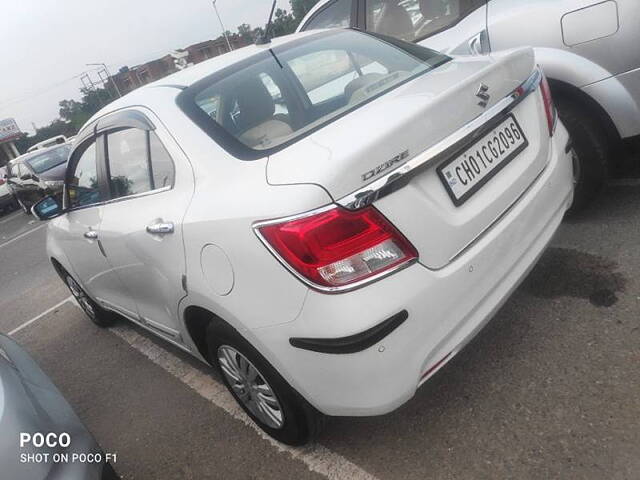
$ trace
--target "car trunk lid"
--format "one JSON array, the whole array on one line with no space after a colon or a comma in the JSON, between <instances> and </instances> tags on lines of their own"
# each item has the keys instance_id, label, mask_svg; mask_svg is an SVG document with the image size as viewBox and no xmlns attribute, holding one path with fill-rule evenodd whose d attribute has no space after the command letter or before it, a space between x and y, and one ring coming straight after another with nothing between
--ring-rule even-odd
<instances>
[{"instance_id":1,"label":"car trunk lid","mask_svg":"<svg viewBox=\"0 0 640 480\"><path fill-rule=\"evenodd\" d=\"M535 67L532 49L519 49L488 57L472 57L458 58L394 90L270 157L267 169L267 180L273 184L309 183L321 185L337 202L355 192L365 190L386 174L402 171L402 167L417 158L429 154L430 149L459 132L518 88L532 73ZM546 164L548 156L547 128L541 96L537 94L527 98L513 110L514 117L528 141L515 158L491 175L489 179L463 201L458 201L445 185L446 178L437 168L451 159L439 158L425 164L406 186L375 202L376 207L400 229L418 249L421 262L432 269L442 268L484 231L518 199L537 177Z\"/></svg>"}]
</instances>

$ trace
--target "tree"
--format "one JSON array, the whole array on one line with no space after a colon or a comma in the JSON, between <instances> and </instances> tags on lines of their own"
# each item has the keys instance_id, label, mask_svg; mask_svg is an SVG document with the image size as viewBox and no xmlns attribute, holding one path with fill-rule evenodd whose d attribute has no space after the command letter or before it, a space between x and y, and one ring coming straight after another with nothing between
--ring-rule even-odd
<instances>
[{"instance_id":1,"label":"tree","mask_svg":"<svg viewBox=\"0 0 640 480\"><path fill-rule=\"evenodd\" d=\"M96 89L96 90L81 88L82 97L80 101L72 100L62 100L59 104L60 108L59 112L60 118L69 122L78 130L92 116L105 105L112 100L109 93L104 89Z\"/></svg>"},{"instance_id":2,"label":"tree","mask_svg":"<svg viewBox=\"0 0 640 480\"><path fill-rule=\"evenodd\" d=\"M295 32L298 23L294 17L293 14L289 13L285 10L278 8L275 12L270 31L270 34L274 37L285 35Z\"/></svg>"},{"instance_id":3,"label":"tree","mask_svg":"<svg viewBox=\"0 0 640 480\"><path fill-rule=\"evenodd\" d=\"M290 0L290 4L292 9L293 16L297 22L296 27L304 17L319 0Z\"/></svg>"}]
</instances>

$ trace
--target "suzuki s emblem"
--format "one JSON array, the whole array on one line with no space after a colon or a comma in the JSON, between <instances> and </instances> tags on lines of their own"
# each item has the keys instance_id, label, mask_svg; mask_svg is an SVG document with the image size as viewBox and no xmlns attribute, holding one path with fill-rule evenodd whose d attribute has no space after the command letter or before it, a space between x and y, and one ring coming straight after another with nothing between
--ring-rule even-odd
<instances>
[{"instance_id":1,"label":"suzuki s emblem","mask_svg":"<svg viewBox=\"0 0 640 480\"><path fill-rule=\"evenodd\" d=\"M477 97L481 99L481 101L477 104L480 106L484 108L486 108L491 97L488 92L489 91L489 87L483 83L481 83L476 94Z\"/></svg>"}]
</instances>

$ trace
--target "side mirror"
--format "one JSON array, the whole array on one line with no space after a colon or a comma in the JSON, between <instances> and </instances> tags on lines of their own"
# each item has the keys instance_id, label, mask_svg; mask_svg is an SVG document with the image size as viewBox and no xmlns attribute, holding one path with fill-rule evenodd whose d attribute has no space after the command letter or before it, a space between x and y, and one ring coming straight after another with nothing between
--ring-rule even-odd
<instances>
[{"instance_id":1,"label":"side mirror","mask_svg":"<svg viewBox=\"0 0 640 480\"><path fill-rule=\"evenodd\" d=\"M55 196L51 195L44 198L32 206L32 214L40 221L48 220L59 216L64 213L61 202L62 198L60 194Z\"/></svg>"}]
</instances>

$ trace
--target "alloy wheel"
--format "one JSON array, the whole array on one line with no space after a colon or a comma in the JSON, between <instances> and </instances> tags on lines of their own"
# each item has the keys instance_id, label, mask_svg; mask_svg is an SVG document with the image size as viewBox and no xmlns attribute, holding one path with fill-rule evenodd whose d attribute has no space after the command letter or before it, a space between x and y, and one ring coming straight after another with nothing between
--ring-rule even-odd
<instances>
[{"instance_id":1,"label":"alloy wheel","mask_svg":"<svg viewBox=\"0 0 640 480\"><path fill-rule=\"evenodd\" d=\"M233 391L245 407L256 417L270 428L279 429L284 426L284 414L281 406L274 392L263 376L247 358L233 347L226 345L221 345L218 349L217 355L219 364L228 383Z\"/></svg>"},{"instance_id":2,"label":"alloy wheel","mask_svg":"<svg viewBox=\"0 0 640 480\"><path fill-rule=\"evenodd\" d=\"M90 300L86 294L73 278L69 275L67 278L67 284L72 294L85 313L92 319L94 319L96 314L92 304Z\"/></svg>"}]
</instances>

